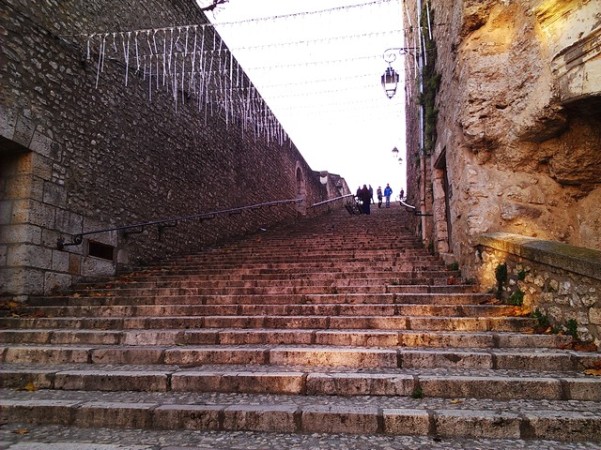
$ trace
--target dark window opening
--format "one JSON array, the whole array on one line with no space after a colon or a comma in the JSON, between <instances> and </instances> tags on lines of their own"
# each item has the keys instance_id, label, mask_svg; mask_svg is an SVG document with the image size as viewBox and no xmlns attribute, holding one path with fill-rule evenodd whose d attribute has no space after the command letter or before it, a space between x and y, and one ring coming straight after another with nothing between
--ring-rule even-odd
<instances>
[{"instance_id":1,"label":"dark window opening","mask_svg":"<svg viewBox=\"0 0 601 450\"><path fill-rule=\"evenodd\" d=\"M114 248L113 246L94 241L88 241L88 256L90 256L112 261L114 260Z\"/></svg>"}]
</instances>

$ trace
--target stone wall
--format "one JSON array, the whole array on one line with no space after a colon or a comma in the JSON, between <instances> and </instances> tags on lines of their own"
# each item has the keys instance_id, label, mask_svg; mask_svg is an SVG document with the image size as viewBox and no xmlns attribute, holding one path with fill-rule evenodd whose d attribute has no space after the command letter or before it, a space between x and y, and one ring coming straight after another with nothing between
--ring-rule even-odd
<instances>
[{"instance_id":1,"label":"stone wall","mask_svg":"<svg viewBox=\"0 0 601 450\"><path fill-rule=\"evenodd\" d=\"M149 79L113 58L102 59L102 73L98 73L100 49L93 47L88 51L82 33L139 30L207 22L192 0L110 0L61 2L54 0L34 3L28 0L5 0L0 7L0 159L2 166L0 189L0 294L16 297L47 293L68 287L76 277L114 273L117 267L123 268L183 252L191 252L224 239L312 213L310 206L327 196L316 174L282 131L266 133L263 118L237 117L223 104L198 102L201 94L183 89L156 89L149 93ZM57 250L57 241L62 235L68 244L73 235L99 229L296 198L302 202L256 209L236 215L221 215L210 221L178 221L174 227L146 227L138 234L104 233L87 236L82 244ZM90 257L91 240L114 247L113 257ZM223 70L233 60L217 35L221 60L214 64ZM243 73L236 73L248 87L252 85ZM128 72L127 87L123 79Z\"/></svg>"},{"instance_id":2,"label":"stone wall","mask_svg":"<svg viewBox=\"0 0 601 450\"><path fill-rule=\"evenodd\" d=\"M409 0L404 5L407 26L406 45L421 47L420 41L431 35L436 44L436 66L440 79L436 99L436 142L426 171L432 175L423 187L412 186L413 204L426 201L426 210L434 215L430 232L437 253L450 252L459 263L466 277L475 277L478 269L473 256L480 234L501 231L601 250L601 152L601 55L598 36L601 31L601 3L592 1L562 0L553 2L538 0L496 1L466 0L460 2ZM407 130L409 179L418 185L425 177L419 173L420 140L414 135L426 129L417 112L409 112ZM406 58L407 91L415 97L419 96L421 79L413 77L413 58ZM419 11L429 13L430 23L418 25ZM421 105L418 99L409 100L408 109Z\"/></svg>"},{"instance_id":3,"label":"stone wall","mask_svg":"<svg viewBox=\"0 0 601 450\"><path fill-rule=\"evenodd\" d=\"M479 277L482 281L482 287L495 292L500 287L500 296L505 300L512 298L523 298L523 306L532 312L539 311L539 316L547 319L551 328L559 332L569 332L569 322L574 321L577 338L585 342L594 342L597 348L601 348L601 252L572 246L564 244L505 233L492 233L481 236L478 249ZM507 269L507 279L498 284L497 268L504 264Z\"/></svg>"}]
</instances>

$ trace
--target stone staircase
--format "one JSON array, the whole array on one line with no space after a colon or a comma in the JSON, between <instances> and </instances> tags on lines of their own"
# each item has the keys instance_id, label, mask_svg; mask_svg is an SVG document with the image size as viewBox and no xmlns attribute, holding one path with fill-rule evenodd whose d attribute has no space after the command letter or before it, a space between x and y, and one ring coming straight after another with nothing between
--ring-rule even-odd
<instances>
[{"instance_id":1,"label":"stone staircase","mask_svg":"<svg viewBox=\"0 0 601 450\"><path fill-rule=\"evenodd\" d=\"M461 282L461 275L427 253L403 226L403 213L395 208L373 210L371 216L352 216L342 211L270 231L218 248L172 260L112 279L80 284L68 295L33 299L27 306L11 308L0 319L0 422L6 423L52 424L81 427L114 427L147 429L244 430L289 433L343 433L601 442L601 378L584 374L587 369L600 367L601 355L571 350L569 336L533 333L537 323L518 307L505 305Z\"/></svg>"}]
</instances>

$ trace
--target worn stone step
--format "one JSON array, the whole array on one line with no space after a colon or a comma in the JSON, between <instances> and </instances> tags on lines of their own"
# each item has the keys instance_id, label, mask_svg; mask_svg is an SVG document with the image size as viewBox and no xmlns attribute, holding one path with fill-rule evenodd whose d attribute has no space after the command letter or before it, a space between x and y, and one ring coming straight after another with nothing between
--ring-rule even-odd
<instances>
[{"instance_id":1,"label":"worn stone step","mask_svg":"<svg viewBox=\"0 0 601 450\"><path fill-rule=\"evenodd\" d=\"M276 366L268 368L240 366L225 368L221 366L206 366L187 369L170 366L139 366L67 365L50 367L37 365L28 366L4 364L0 371L0 388L72 390L167 392L208 392L356 396L415 396L417 392L427 398L486 398L498 400L529 399L601 401L601 378L570 372L552 374L520 371L460 370L406 370L400 369L372 372L364 369L360 372L328 370L310 367L294 367Z\"/></svg>"},{"instance_id":2,"label":"worn stone step","mask_svg":"<svg viewBox=\"0 0 601 450\"><path fill-rule=\"evenodd\" d=\"M381 348L367 347L292 345L205 345L167 346L55 345L13 345L0 347L3 363L45 363L49 364L76 363L109 364L165 364L183 366L193 366L207 364L234 364L376 368L460 368L518 370L559 371L583 370L593 367L601 362L601 354L541 349L483 349Z\"/></svg>"},{"instance_id":3,"label":"worn stone step","mask_svg":"<svg viewBox=\"0 0 601 450\"><path fill-rule=\"evenodd\" d=\"M235 316L184 316L158 317L154 316L86 318L61 317L45 318L6 317L0 319L0 329L59 328L121 330L126 329L153 329L176 328L186 329L201 328L230 328L253 329L260 328L279 329L283 328L296 329L334 329L410 330L427 331L453 331L458 330L478 332L486 331L531 333L536 323L534 319L519 317L456 317L349 316Z\"/></svg>"},{"instance_id":4,"label":"worn stone step","mask_svg":"<svg viewBox=\"0 0 601 450\"><path fill-rule=\"evenodd\" d=\"M416 293L340 294L325 293L321 294L275 294L255 296L243 295L153 295L139 296L134 299L130 297L96 295L87 297L82 295L47 297L45 302L40 301L36 302L36 306L87 306L98 305L103 306L118 305L125 306L133 304L140 305L262 305L269 304L273 305L324 304L332 304L367 305L372 304L441 305L485 305L493 303L493 298L490 294L472 293ZM26 312L29 308L26 305L22 310Z\"/></svg>"},{"instance_id":5,"label":"worn stone step","mask_svg":"<svg viewBox=\"0 0 601 450\"><path fill-rule=\"evenodd\" d=\"M386 347L392 346L415 347L459 347L482 348L512 348L527 347L550 348L565 348L573 341L570 336L511 333L490 333L410 331L354 330L274 329L196 329L190 330L172 329L115 331L111 330L61 330L28 329L24 330L0 330L0 343L53 344L153 345L225 344L230 345L255 344L290 344L351 345Z\"/></svg>"},{"instance_id":6,"label":"worn stone step","mask_svg":"<svg viewBox=\"0 0 601 450\"><path fill-rule=\"evenodd\" d=\"M148 329L116 330L26 329L24 330L0 330L0 343L7 344L99 345L157 345L161 346L218 344L231 345L308 345L382 347L481 348L568 348L572 341L570 336L550 334L497 333L491 332L453 332L360 330L278 329Z\"/></svg>"},{"instance_id":7,"label":"worn stone step","mask_svg":"<svg viewBox=\"0 0 601 450\"><path fill-rule=\"evenodd\" d=\"M322 315L343 317L348 316L432 316L455 317L498 317L522 315L522 310L513 306L505 305L428 305L406 304L287 304L273 305L269 304L239 305L232 304L210 305L175 305L146 305L124 306L110 305L72 306L52 306L25 308L21 309L21 314L39 317L99 317L174 316L230 316L234 315L245 316L301 316L305 315L318 316Z\"/></svg>"},{"instance_id":8,"label":"worn stone step","mask_svg":"<svg viewBox=\"0 0 601 450\"><path fill-rule=\"evenodd\" d=\"M3 423L55 424L97 428L102 427L150 429L245 430L291 433L338 433L404 435L426 435L439 437L464 437L522 439L550 439L562 441L601 441L601 407L599 402L533 400L525 401L465 400L451 399L413 399L405 397L350 397L241 394L164 393L81 391L62 391L59 399L55 391L22 392L1 390L0 419Z\"/></svg>"},{"instance_id":9,"label":"worn stone step","mask_svg":"<svg viewBox=\"0 0 601 450\"><path fill-rule=\"evenodd\" d=\"M412 284L406 284L400 285L390 277L366 278L344 277L340 275L330 278L321 277L301 278L288 278L266 279L262 277L257 277L253 279L212 278L205 280L192 280L188 279L167 281L146 280L134 281L130 280L116 281L106 285L90 284L79 285L73 292L87 296L93 293L102 293L106 292L115 294L123 292L126 296L130 290L141 290L166 288L173 289L194 289L241 288L300 287L317 287L323 289L330 287L355 287L376 286L383 287L388 292L411 293L464 293L475 292L475 285L460 284L459 280L446 280L457 282L452 285L447 284L439 285L418 284L418 279L411 279Z\"/></svg>"}]
</instances>

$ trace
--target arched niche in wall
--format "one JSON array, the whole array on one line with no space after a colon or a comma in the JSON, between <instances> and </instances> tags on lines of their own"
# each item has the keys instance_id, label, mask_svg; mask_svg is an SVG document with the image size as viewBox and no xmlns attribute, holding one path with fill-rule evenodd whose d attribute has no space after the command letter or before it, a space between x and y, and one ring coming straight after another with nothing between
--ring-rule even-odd
<instances>
[{"instance_id":1,"label":"arched niche in wall","mask_svg":"<svg viewBox=\"0 0 601 450\"><path fill-rule=\"evenodd\" d=\"M301 200L297 202L296 207L300 214L305 215L306 213L306 182L304 173L299 163L297 162L295 171L296 185L296 198Z\"/></svg>"}]
</instances>

